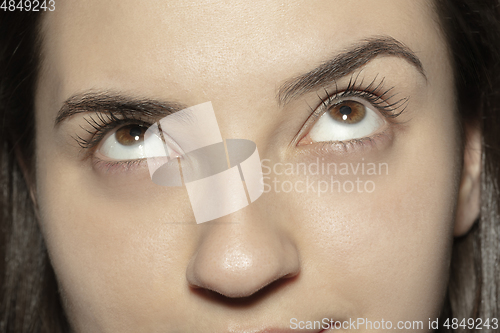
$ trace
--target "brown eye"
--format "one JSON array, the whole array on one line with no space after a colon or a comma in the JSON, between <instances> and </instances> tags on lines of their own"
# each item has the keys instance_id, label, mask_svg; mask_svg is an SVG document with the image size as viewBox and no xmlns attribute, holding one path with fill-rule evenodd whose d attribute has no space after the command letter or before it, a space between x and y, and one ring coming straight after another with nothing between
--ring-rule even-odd
<instances>
[{"instance_id":1,"label":"brown eye","mask_svg":"<svg viewBox=\"0 0 500 333\"><path fill-rule=\"evenodd\" d=\"M339 122L349 124L353 124L358 123L365 118L366 114L366 107L362 104L358 102L354 101L343 101L329 108L328 112L333 119Z\"/></svg>"},{"instance_id":2,"label":"brown eye","mask_svg":"<svg viewBox=\"0 0 500 333\"><path fill-rule=\"evenodd\" d=\"M130 124L132 125L127 125L117 130L115 134L117 142L122 145L126 146L130 146L135 144L144 140L144 134L146 130L146 127L134 124Z\"/></svg>"}]
</instances>

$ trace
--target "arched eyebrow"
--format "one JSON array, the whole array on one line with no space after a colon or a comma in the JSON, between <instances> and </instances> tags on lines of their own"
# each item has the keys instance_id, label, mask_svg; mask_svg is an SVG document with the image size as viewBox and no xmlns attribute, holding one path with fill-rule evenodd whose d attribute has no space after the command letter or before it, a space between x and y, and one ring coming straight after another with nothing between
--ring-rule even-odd
<instances>
[{"instance_id":1,"label":"arched eyebrow","mask_svg":"<svg viewBox=\"0 0 500 333\"><path fill-rule=\"evenodd\" d=\"M90 91L84 93L73 95L64 102L55 119L55 126L59 125L63 120L80 113L111 113L116 115L120 115L133 117L137 117L141 116L153 119L159 119L187 108L189 106L174 102L168 102L146 98L136 98L122 94L104 91Z\"/></svg>"},{"instance_id":2,"label":"arched eyebrow","mask_svg":"<svg viewBox=\"0 0 500 333\"><path fill-rule=\"evenodd\" d=\"M339 54L312 70L289 80L279 87L277 97L279 105L283 106L295 98L305 93L316 90L349 74L366 64L378 56L383 55L401 57L416 68L421 75L427 80L423 67L421 62L412 50L401 42L389 36L381 36L368 39ZM97 92L93 91L75 95L66 100L56 116L55 127L66 119L78 113L91 112L118 112L124 114L141 115L159 119L188 107L179 103L166 102L150 99L138 99L120 94L105 92Z\"/></svg>"},{"instance_id":3,"label":"arched eyebrow","mask_svg":"<svg viewBox=\"0 0 500 333\"><path fill-rule=\"evenodd\" d=\"M337 55L332 59L324 63L312 70L287 81L278 88L277 98L280 106L283 106L297 97L311 91L314 91L351 73L369 62L378 56L382 55L398 57L405 59L408 63L414 66L423 77L427 80L422 63L412 50L401 42L389 36L382 36L369 38L355 45L349 49Z\"/></svg>"}]
</instances>

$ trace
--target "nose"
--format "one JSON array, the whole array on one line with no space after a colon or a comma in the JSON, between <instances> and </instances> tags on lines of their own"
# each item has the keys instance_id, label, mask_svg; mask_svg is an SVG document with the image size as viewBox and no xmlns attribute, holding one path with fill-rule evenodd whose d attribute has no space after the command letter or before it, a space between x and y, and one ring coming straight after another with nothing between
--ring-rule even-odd
<instances>
[{"instance_id":1,"label":"nose","mask_svg":"<svg viewBox=\"0 0 500 333\"><path fill-rule=\"evenodd\" d=\"M186 275L189 284L195 288L202 288L210 290L231 298L246 297L251 295L275 281L284 278L292 277L298 274L300 269L299 254L293 241L281 230L268 221L253 219L240 219L235 223L234 214L230 214L231 220L227 217L205 224L196 252L193 255L188 265Z\"/></svg>"}]
</instances>

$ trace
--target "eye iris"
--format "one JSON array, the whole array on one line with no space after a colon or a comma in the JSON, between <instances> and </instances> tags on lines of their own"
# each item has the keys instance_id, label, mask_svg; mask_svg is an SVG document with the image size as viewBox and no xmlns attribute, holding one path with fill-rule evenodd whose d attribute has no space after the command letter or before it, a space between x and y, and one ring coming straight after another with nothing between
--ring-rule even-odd
<instances>
[{"instance_id":1,"label":"eye iris","mask_svg":"<svg viewBox=\"0 0 500 333\"><path fill-rule=\"evenodd\" d=\"M330 116L335 120L344 123L350 124L354 124L359 122L365 118L366 112L364 105L355 101L344 101L333 106L329 111Z\"/></svg>"},{"instance_id":2,"label":"eye iris","mask_svg":"<svg viewBox=\"0 0 500 333\"><path fill-rule=\"evenodd\" d=\"M140 141L144 140L145 127L138 125L127 125L117 130L115 135L118 143L122 145L129 146L133 145Z\"/></svg>"}]
</instances>

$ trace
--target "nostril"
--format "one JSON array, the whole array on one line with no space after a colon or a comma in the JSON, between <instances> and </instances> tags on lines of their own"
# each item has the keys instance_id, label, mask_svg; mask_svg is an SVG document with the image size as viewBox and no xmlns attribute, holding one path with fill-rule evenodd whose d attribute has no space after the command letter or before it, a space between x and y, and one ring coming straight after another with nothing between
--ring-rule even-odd
<instances>
[{"instance_id":1,"label":"nostril","mask_svg":"<svg viewBox=\"0 0 500 333\"><path fill-rule=\"evenodd\" d=\"M288 285L297 279L299 274L294 274L293 276L289 275L283 277L269 284L247 296L233 297L208 289L195 286L191 286L191 292L206 300L235 307L244 307L255 303L269 295L283 289Z\"/></svg>"},{"instance_id":2,"label":"nostril","mask_svg":"<svg viewBox=\"0 0 500 333\"><path fill-rule=\"evenodd\" d=\"M230 298L235 298L248 297L283 276L274 269L270 267L269 263L257 263L251 255L245 254L240 251L233 251L233 253L223 256L222 260L206 260L200 259L199 254L188 268L187 279L191 286L195 288L200 288L211 291Z\"/></svg>"}]
</instances>

